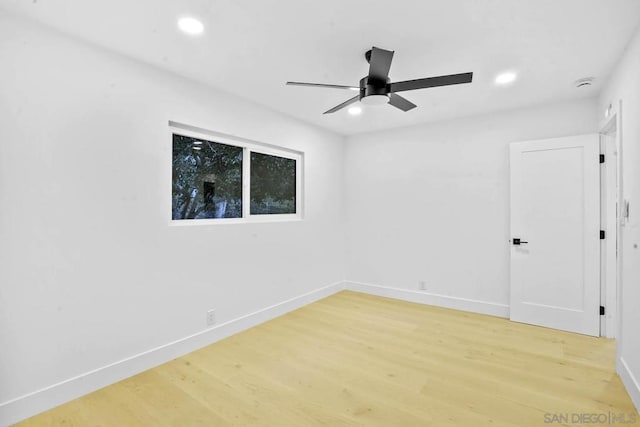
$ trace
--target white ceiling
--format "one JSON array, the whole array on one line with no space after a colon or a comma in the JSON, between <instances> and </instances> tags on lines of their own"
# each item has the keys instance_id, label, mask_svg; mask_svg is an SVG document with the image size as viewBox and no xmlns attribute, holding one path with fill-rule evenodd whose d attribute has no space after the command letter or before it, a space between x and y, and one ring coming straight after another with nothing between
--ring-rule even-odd
<instances>
[{"instance_id":1,"label":"white ceiling","mask_svg":"<svg viewBox=\"0 0 640 427\"><path fill-rule=\"evenodd\" d=\"M595 96L640 22L640 0L397 0L393 2L350 0L164 0L0 0L0 8L34 19L73 35L243 97L313 124L344 134L351 134L548 102ZM321 113L354 95L352 91L284 86L287 80L354 85L367 74L368 66L363 55L373 45L396 52L389 76L394 81L473 71L475 81L471 84L420 90L401 94L419 106L406 114L388 105L365 106L362 116L350 116L345 109L329 116ZM176 28L177 17L185 15L197 17L205 23L205 33L198 37L185 36ZM520 75L518 81L510 87L498 88L493 85L494 75L504 69L516 69ZM596 77L596 83L588 88L575 89L572 82L586 76Z\"/></svg>"}]
</instances>

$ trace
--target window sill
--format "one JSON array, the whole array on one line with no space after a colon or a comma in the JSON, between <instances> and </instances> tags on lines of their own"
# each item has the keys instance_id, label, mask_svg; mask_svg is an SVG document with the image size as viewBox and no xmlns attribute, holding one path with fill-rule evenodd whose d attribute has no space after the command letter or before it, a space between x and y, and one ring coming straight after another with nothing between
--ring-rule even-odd
<instances>
[{"instance_id":1,"label":"window sill","mask_svg":"<svg viewBox=\"0 0 640 427\"><path fill-rule=\"evenodd\" d=\"M168 225L172 227L197 226L209 226L213 225L217 226L221 225L242 224L282 223L285 222L300 222L304 219L298 215L271 215L267 216L263 216L246 218L231 218L209 219L198 219L176 220L170 220Z\"/></svg>"}]
</instances>

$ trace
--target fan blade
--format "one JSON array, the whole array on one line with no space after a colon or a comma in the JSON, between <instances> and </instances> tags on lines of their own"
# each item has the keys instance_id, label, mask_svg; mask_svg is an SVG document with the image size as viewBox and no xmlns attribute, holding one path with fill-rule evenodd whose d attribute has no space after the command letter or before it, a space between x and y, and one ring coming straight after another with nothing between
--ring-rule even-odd
<instances>
[{"instance_id":1,"label":"fan blade","mask_svg":"<svg viewBox=\"0 0 640 427\"><path fill-rule=\"evenodd\" d=\"M465 73L441 76L419 79L399 82L391 83L390 86L390 92L397 92L434 87L469 83L472 81L473 73Z\"/></svg>"},{"instance_id":2,"label":"fan blade","mask_svg":"<svg viewBox=\"0 0 640 427\"><path fill-rule=\"evenodd\" d=\"M346 89L351 90L358 91L361 89L358 87L338 85L326 84L315 83L297 82L289 82L291 81L287 82L286 81L286 85L298 86L315 87L327 88L342 89Z\"/></svg>"},{"instance_id":3,"label":"fan blade","mask_svg":"<svg viewBox=\"0 0 640 427\"><path fill-rule=\"evenodd\" d=\"M359 101L360 97L360 95L356 95L356 96L332 108L323 113L324 114L328 114L333 113L355 102Z\"/></svg>"},{"instance_id":4,"label":"fan blade","mask_svg":"<svg viewBox=\"0 0 640 427\"><path fill-rule=\"evenodd\" d=\"M409 101L405 98L393 93L389 93L389 101L388 103L401 110L405 112L417 107L416 105Z\"/></svg>"},{"instance_id":5,"label":"fan blade","mask_svg":"<svg viewBox=\"0 0 640 427\"><path fill-rule=\"evenodd\" d=\"M375 80L387 83L387 80L394 52L374 47L373 47L371 51L370 61L369 59L370 68L368 76L370 80Z\"/></svg>"}]
</instances>

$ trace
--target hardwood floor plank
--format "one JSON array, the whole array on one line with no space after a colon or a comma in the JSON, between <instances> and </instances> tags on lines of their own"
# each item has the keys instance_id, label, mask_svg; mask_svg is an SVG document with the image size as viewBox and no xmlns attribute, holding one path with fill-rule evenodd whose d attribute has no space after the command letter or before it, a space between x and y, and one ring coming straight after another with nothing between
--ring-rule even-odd
<instances>
[{"instance_id":1,"label":"hardwood floor plank","mask_svg":"<svg viewBox=\"0 0 640 427\"><path fill-rule=\"evenodd\" d=\"M564 425L547 423L549 414L597 413L638 414L615 371L615 341L596 338L511 322L505 319L344 291L187 355L26 420L20 426L372 426L494 426L498 427Z\"/></svg>"}]
</instances>

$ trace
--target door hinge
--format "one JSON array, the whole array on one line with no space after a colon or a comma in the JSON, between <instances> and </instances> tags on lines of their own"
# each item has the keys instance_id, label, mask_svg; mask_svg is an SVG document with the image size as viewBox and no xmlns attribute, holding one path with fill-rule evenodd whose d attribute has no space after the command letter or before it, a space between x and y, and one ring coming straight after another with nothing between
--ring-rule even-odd
<instances>
[{"instance_id":1,"label":"door hinge","mask_svg":"<svg viewBox=\"0 0 640 427\"><path fill-rule=\"evenodd\" d=\"M600 230L600 239L605 239L606 237L606 235L605 230Z\"/></svg>"},{"instance_id":2,"label":"door hinge","mask_svg":"<svg viewBox=\"0 0 640 427\"><path fill-rule=\"evenodd\" d=\"M605 154L600 154L599 157L599 163L604 163L605 161Z\"/></svg>"},{"instance_id":3,"label":"door hinge","mask_svg":"<svg viewBox=\"0 0 640 427\"><path fill-rule=\"evenodd\" d=\"M604 306L600 306L600 315L605 315L605 308Z\"/></svg>"}]
</instances>

